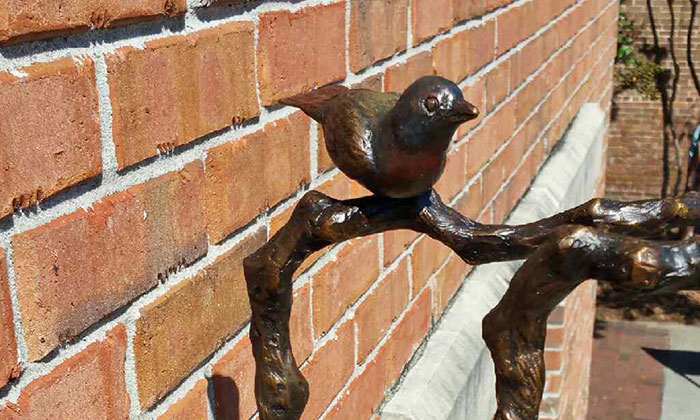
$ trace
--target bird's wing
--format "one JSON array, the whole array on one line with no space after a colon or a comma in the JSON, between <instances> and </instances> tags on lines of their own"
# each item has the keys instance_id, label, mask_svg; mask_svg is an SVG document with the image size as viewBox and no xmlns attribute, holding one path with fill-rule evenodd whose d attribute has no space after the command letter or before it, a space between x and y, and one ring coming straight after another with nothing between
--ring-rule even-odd
<instances>
[{"instance_id":1,"label":"bird's wing","mask_svg":"<svg viewBox=\"0 0 700 420\"><path fill-rule=\"evenodd\" d=\"M397 100L393 95L361 89L353 89L349 94L340 96L329 103L325 117L324 127L325 142L328 152L335 164L348 176L361 182L376 171L374 159L373 143L376 139L381 119L392 108Z\"/></svg>"},{"instance_id":2,"label":"bird's wing","mask_svg":"<svg viewBox=\"0 0 700 420\"><path fill-rule=\"evenodd\" d=\"M315 120L322 123L323 121L323 109L327 102L340 94L349 90L347 87L339 85L333 85L331 86L326 86L318 89L303 93L287 98L280 100L282 104L294 106L300 108L309 116Z\"/></svg>"}]
</instances>

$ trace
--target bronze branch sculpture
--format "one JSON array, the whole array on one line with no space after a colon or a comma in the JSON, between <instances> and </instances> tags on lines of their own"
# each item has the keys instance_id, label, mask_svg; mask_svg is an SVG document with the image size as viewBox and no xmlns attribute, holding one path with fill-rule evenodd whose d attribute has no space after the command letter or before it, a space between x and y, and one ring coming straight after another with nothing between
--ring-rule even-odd
<instances>
[{"instance_id":1,"label":"bronze branch sculpture","mask_svg":"<svg viewBox=\"0 0 700 420\"><path fill-rule=\"evenodd\" d=\"M308 385L298 368L290 347L289 320L292 302L292 274L311 253L342 241L395 229L409 229L426 234L448 246L470 265L512 260L527 259L515 275L502 301L483 319L483 337L493 357L496 371L497 409L494 420L536 420L544 386L544 349L547 315L579 284L590 277L612 283L638 293L654 293L700 287L700 246L693 240L661 241L670 226L683 228L700 220L700 195L693 192L681 197L624 203L598 198L551 217L521 226L485 225L466 218L443 203L432 187L443 170L446 148L457 125L476 116L476 109L465 101L451 82L437 78L420 78L401 95L372 93L338 87L324 88L286 101L298 106L323 125L328 148L339 167L367 186L377 195L340 201L315 191L307 192L294 209L291 219L266 244L243 261L252 311L250 334L256 365L255 391L261 420L293 420L301 417L309 395ZM398 156L414 163L385 162Z\"/></svg>"}]
</instances>

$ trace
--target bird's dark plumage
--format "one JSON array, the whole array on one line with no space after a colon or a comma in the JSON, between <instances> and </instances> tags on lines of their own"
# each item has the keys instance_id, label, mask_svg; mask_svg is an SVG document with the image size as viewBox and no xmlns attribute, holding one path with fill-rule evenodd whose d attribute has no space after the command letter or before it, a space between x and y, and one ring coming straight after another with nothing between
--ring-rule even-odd
<instances>
[{"instance_id":1,"label":"bird's dark plumage","mask_svg":"<svg viewBox=\"0 0 700 420\"><path fill-rule=\"evenodd\" d=\"M327 149L331 158L341 171L362 184L375 194L398 198L415 196L430 189L438 180L444 169L446 152L455 131L460 124L478 116L478 110L471 104L465 101L459 88L449 80L436 76L425 76L417 80L401 94L376 92L364 89L351 89L341 86L328 86L283 100L282 103L298 107L322 125Z\"/></svg>"}]
</instances>

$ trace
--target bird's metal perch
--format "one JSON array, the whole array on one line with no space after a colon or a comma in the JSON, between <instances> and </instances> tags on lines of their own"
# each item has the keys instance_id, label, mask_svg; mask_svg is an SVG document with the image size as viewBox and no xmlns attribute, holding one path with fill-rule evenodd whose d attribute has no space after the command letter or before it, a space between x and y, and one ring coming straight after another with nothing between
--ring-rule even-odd
<instances>
[{"instance_id":1,"label":"bird's metal perch","mask_svg":"<svg viewBox=\"0 0 700 420\"><path fill-rule=\"evenodd\" d=\"M296 206L289 222L262 247L243 261L252 311L250 334L256 363L255 391L261 420L295 420L300 418L308 398L308 385L298 369L290 346L289 321L292 302L292 274L310 254L327 246L354 238L396 229L409 229L426 234L448 246L470 265L521 259L528 259L515 275L503 299L483 320L483 337L493 357L496 371L496 393L498 405L494 420L533 420L537 418L545 380L543 357L547 318L553 308L585 279L592 278L613 283L639 293L652 293L700 286L700 246L694 241L658 241L671 226L682 228L700 220L700 195L694 192L678 198L625 203L596 199L546 219L518 226L480 224L463 216L444 204L433 189L409 198L393 198L379 195L340 201L314 191L307 193ZM390 188L391 178L381 182L382 188Z\"/></svg>"}]
</instances>

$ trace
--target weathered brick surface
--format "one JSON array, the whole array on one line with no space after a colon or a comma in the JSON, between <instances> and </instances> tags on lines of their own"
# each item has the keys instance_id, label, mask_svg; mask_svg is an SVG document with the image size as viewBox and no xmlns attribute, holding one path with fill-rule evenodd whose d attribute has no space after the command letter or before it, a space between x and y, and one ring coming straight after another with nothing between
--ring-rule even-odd
<instances>
[{"instance_id":1,"label":"weathered brick surface","mask_svg":"<svg viewBox=\"0 0 700 420\"><path fill-rule=\"evenodd\" d=\"M427 282L429 278L444 262L450 253L449 248L435 240L424 235L416 245L412 257L413 283L412 295L416 296L420 290Z\"/></svg>"},{"instance_id":2,"label":"weathered brick surface","mask_svg":"<svg viewBox=\"0 0 700 420\"><path fill-rule=\"evenodd\" d=\"M432 61L430 52L422 52L407 59L406 63L400 63L390 67L386 70L385 81L385 90L391 92L401 92L419 77L433 74Z\"/></svg>"},{"instance_id":3,"label":"weathered brick surface","mask_svg":"<svg viewBox=\"0 0 700 420\"><path fill-rule=\"evenodd\" d=\"M494 55L495 25L493 20L489 20L485 24L462 31L449 38L445 38L437 43L433 50L433 67L436 73L451 80L458 82L472 74L492 60Z\"/></svg>"},{"instance_id":4,"label":"weathered brick surface","mask_svg":"<svg viewBox=\"0 0 700 420\"><path fill-rule=\"evenodd\" d=\"M250 339L246 335L224 357L213 366L210 382L214 392L214 410L217 420L228 420L249 419L257 410L255 402L254 388L255 368Z\"/></svg>"},{"instance_id":5,"label":"weathered brick surface","mask_svg":"<svg viewBox=\"0 0 700 420\"><path fill-rule=\"evenodd\" d=\"M327 332L344 311L362 295L376 279L379 272L378 247L378 240L376 236L362 239L355 239L345 246L338 254L336 260L328 264L313 276L313 316L314 332L317 338Z\"/></svg>"},{"instance_id":6,"label":"weathered brick surface","mask_svg":"<svg viewBox=\"0 0 700 420\"><path fill-rule=\"evenodd\" d=\"M44 200L54 194L100 173L101 169L101 153L99 125L93 63L89 58L81 58L80 64L68 58L19 69L20 77L7 72L0 73L0 113L4 116L0 120L0 172L0 218L12 213L15 208L26 208Z\"/></svg>"},{"instance_id":7,"label":"weathered brick surface","mask_svg":"<svg viewBox=\"0 0 700 420\"><path fill-rule=\"evenodd\" d=\"M366 364L365 370L356 378L352 381L336 405L334 405L326 418L336 420L370 419L382 400L386 390L391 384L387 375L387 363L386 352L383 352L374 359Z\"/></svg>"},{"instance_id":8,"label":"weathered brick surface","mask_svg":"<svg viewBox=\"0 0 700 420\"><path fill-rule=\"evenodd\" d=\"M173 149L210 133L247 120L258 114L254 75L254 28L251 22L233 22L185 36L176 36L149 42L144 50L124 48L107 57L113 117L113 135L119 167L122 168Z\"/></svg>"},{"instance_id":9,"label":"weathered brick surface","mask_svg":"<svg viewBox=\"0 0 700 420\"><path fill-rule=\"evenodd\" d=\"M259 231L223 255L196 275L176 285L166 294L140 311L141 315L136 324L137 329L134 344L135 365L138 378L140 404L145 408L149 407L169 392L200 362L242 327L249 317L250 311L241 260L264 243L265 231Z\"/></svg>"},{"instance_id":10,"label":"weathered brick surface","mask_svg":"<svg viewBox=\"0 0 700 420\"><path fill-rule=\"evenodd\" d=\"M126 390L124 368L126 348L126 329L121 325L107 332L106 338L90 345L81 352L62 363L48 374L33 381L23 389L15 408L21 415L15 418L23 420L71 420L75 419L120 420L129 418L129 397ZM0 411L0 417L7 413Z\"/></svg>"},{"instance_id":11,"label":"weathered brick surface","mask_svg":"<svg viewBox=\"0 0 700 420\"><path fill-rule=\"evenodd\" d=\"M192 163L180 171L170 173L104 199L85 210L81 209L69 215L56 219L48 224L13 237L15 270L22 323L30 360L40 359L60 344L72 339L94 323L156 285L159 277L163 278L174 269L191 263L206 252L206 239L201 205L202 199L203 169L201 163Z\"/></svg>"},{"instance_id":12,"label":"weathered brick surface","mask_svg":"<svg viewBox=\"0 0 700 420\"><path fill-rule=\"evenodd\" d=\"M195 385L186 395L172 406L162 415L158 417L158 420L208 420L207 380L200 380Z\"/></svg>"},{"instance_id":13,"label":"weathered brick surface","mask_svg":"<svg viewBox=\"0 0 700 420\"><path fill-rule=\"evenodd\" d=\"M418 236L418 233L408 230L395 230L384 233L384 264L388 265L394 261Z\"/></svg>"},{"instance_id":14,"label":"weathered brick surface","mask_svg":"<svg viewBox=\"0 0 700 420\"><path fill-rule=\"evenodd\" d=\"M387 360L386 365L387 384L391 385L398 379L406 364L426 335L431 325L431 296L430 289L425 288L421 294L414 299L412 307L406 311L403 318L396 326L388 340L386 345L381 348L377 357L386 357Z\"/></svg>"},{"instance_id":15,"label":"weathered brick surface","mask_svg":"<svg viewBox=\"0 0 700 420\"><path fill-rule=\"evenodd\" d=\"M17 347L14 330L12 309L9 292L9 280L7 276L7 270L4 250L0 247L0 389L12 378L13 374L17 374Z\"/></svg>"},{"instance_id":16,"label":"weathered brick surface","mask_svg":"<svg viewBox=\"0 0 700 420\"><path fill-rule=\"evenodd\" d=\"M473 135L470 139L467 145L467 177L470 178L476 174L498 149L502 144L512 133L515 127L515 117L513 100L507 103L492 114L491 119L484 123Z\"/></svg>"},{"instance_id":17,"label":"weathered brick surface","mask_svg":"<svg viewBox=\"0 0 700 420\"><path fill-rule=\"evenodd\" d=\"M345 74L345 2L337 2L331 4L304 8L297 12L279 11L265 13L260 16L258 56L258 74L262 105L273 105L282 98L343 78Z\"/></svg>"},{"instance_id":18,"label":"weathered brick surface","mask_svg":"<svg viewBox=\"0 0 700 420\"><path fill-rule=\"evenodd\" d=\"M316 351L312 360L301 370L310 385L310 396L304 413L301 418L305 420L316 419L326 408L352 374L354 367L354 351L347 351L355 347L353 322L346 322L335 331L336 336L329 340L320 348Z\"/></svg>"},{"instance_id":19,"label":"weathered brick surface","mask_svg":"<svg viewBox=\"0 0 700 420\"><path fill-rule=\"evenodd\" d=\"M299 112L287 118L268 124L259 132L214 148L208 152L206 160L206 201L207 227L210 239L214 242L218 242L250 221L262 211L294 192L301 184L309 182L309 154L308 119Z\"/></svg>"},{"instance_id":20,"label":"weathered brick surface","mask_svg":"<svg viewBox=\"0 0 700 420\"><path fill-rule=\"evenodd\" d=\"M72 0L57 2L49 2L38 0L6 0L0 6L0 44L13 43L30 39L44 38L75 30L97 29L111 26L129 20L140 18L152 18L158 16L165 16L174 17L185 12L186 8L186 0L132 0L124 1L102 0L92 0L86 1Z\"/></svg>"},{"instance_id":21,"label":"weathered brick surface","mask_svg":"<svg viewBox=\"0 0 700 420\"><path fill-rule=\"evenodd\" d=\"M352 381L335 406L330 410L327 418L336 420L343 419L369 419L378 407L386 390L394 384L412 354L427 332L430 325L430 295L428 289L422 295L415 300L413 306L405 313L405 317L396 327L384 345L378 351L374 358L365 364L365 369Z\"/></svg>"},{"instance_id":22,"label":"weathered brick surface","mask_svg":"<svg viewBox=\"0 0 700 420\"><path fill-rule=\"evenodd\" d=\"M486 0L452 0L453 18L453 22L459 22L474 17L483 15L486 10Z\"/></svg>"},{"instance_id":23,"label":"weathered brick surface","mask_svg":"<svg viewBox=\"0 0 700 420\"><path fill-rule=\"evenodd\" d=\"M435 287L433 291L434 304L433 305L433 314L436 318L440 316L456 292L462 284L465 277L468 273L470 268L462 259L455 255L450 255L448 262L440 269L435 278Z\"/></svg>"},{"instance_id":24,"label":"weathered brick surface","mask_svg":"<svg viewBox=\"0 0 700 420\"><path fill-rule=\"evenodd\" d=\"M355 317L358 334L358 362L362 363L366 357L384 335L392 323L404 309L409 299L408 280L408 260L404 258L398 266L394 268L369 296L358 306Z\"/></svg>"},{"instance_id":25,"label":"weathered brick surface","mask_svg":"<svg viewBox=\"0 0 700 420\"><path fill-rule=\"evenodd\" d=\"M349 38L349 54L351 70L356 72L378 61L406 48L407 33L407 0L390 0L384 1L362 0L352 0L351 5L351 14Z\"/></svg>"},{"instance_id":26,"label":"weathered brick surface","mask_svg":"<svg viewBox=\"0 0 700 420\"><path fill-rule=\"evenodd\" d=\"M451 28L453 20L453 0L412 0L411 5L412 7L411 14L413 37L414 44L417 44L442 32Z\"/></svg>"}]
</instances>

